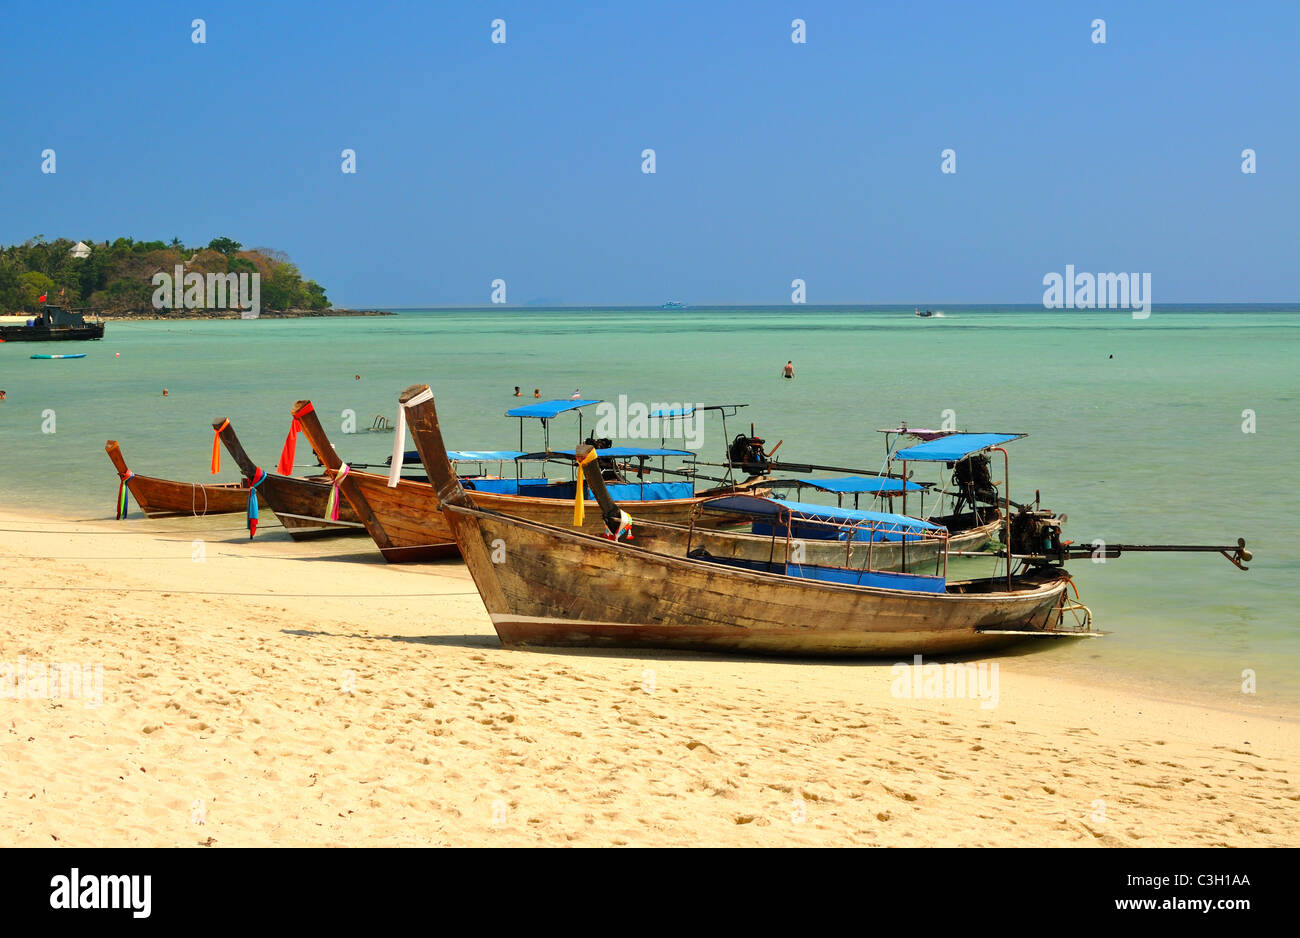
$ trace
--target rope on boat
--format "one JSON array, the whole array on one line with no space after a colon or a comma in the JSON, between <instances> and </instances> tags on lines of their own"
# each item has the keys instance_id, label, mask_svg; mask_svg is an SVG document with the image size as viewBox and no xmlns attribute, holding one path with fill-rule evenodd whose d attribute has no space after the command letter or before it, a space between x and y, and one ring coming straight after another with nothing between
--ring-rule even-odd
<instances>
[{"instance_id":1,"label":"rope on boat","mask_svg":"<svg viewBox=\"0 0 1300 938\"><path fill-rule=\"evenodd\" d=\"M191 482L192 492L192 517L199 517L206 516L207 512L207 502L206 487L201 484ZM200 514L196 509L197 503L197 499L194 491L196 488L201 489L204 496L203 503L203 510Z\"/></svg>"}]
</instances>

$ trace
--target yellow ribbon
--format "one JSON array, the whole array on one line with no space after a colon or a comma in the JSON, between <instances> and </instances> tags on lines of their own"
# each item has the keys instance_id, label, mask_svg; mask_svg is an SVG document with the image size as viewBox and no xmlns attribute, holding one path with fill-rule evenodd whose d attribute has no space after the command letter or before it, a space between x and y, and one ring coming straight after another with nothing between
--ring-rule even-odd
<instances>
[{"instance_id":1,"label":"yellow ribbon","mask_svg":"<svg viewBox=\"0 0 1300 938\"><path fill-rule=\"evenodd\" d=\"M577 458L578 469L575 490L574 518L573 525L579 527L584 524L585 494L585 481L583 467L597 458L595 450L591 449L585 456Z\"/></svg>"}]
</instances>

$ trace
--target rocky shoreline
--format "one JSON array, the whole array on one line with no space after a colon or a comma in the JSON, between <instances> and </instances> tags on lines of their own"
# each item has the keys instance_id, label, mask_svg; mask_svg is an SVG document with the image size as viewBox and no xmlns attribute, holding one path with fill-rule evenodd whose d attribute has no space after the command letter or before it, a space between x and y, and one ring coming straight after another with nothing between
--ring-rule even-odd
<instances>
[{"instance_id":1,"label":"rocky shoreline","mask_svg":"<svg viewBox=\"0 0 1300 938\"><path fill-rule=\"evenodd\" d=\"M92 314L107 320L122 321L197 320L226 320L243 318L238 310L171 310L163 311L150 309L146 311L110 312ZM262 310L258 318L264 319L287 318L374 316L392 316L394 312L383 310L358 310L339 308L317 310L305 309L273 310Z\"/></svg>"}]
</instances>

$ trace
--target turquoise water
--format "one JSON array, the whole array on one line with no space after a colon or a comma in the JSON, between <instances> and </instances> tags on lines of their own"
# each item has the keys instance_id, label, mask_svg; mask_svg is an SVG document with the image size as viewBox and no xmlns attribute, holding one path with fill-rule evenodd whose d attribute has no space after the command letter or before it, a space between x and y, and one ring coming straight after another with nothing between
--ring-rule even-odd
<instances>
[{"instance_id":1,"label":"turquoise water","mask_svg":"<svg viewBox=\"0 0 1300 938\"><path fill-rule=\"evenodd\" d=\"M360 431L379 413L393 418L397 393L412 382L432 385L449 444L460 449L514 448L519 424L504 417L515 384L551 399L580 388L584 397L652 402L749 402L731 433L753 423L783 459L875 467L884 452L877 426L937 426L949 408L961 429L1027 432L1027 439L1011 444L1011 497L1028 499L1039 488L1045 505L1069 515L1066 534L1078 542L1225 543L1244 535L1258 558L1245 574L1215 555L1128 555L1104 564L1074 563L1075 581L1108 638L1034 654L1035 665L1125 680L1140 687L1170 685L1239 707L1242 669L1256 670L1259 692L1249 705L1300 708L1300 648L1292 599L1300 570L1293 529L1297 499L1290 474L1300 455L1300 307L1159 309L1140 322L1123 313L1048 312L1038 308L947 307L942 318L919 320L907 309L408 310L383 318L258 321L110 323L106 340L76 348L90 354L80 361L31 361L27 355L52 348L11 342L0 346L0 474L6 508L50 508L79 517L111 517L117 479L102 449L106 437L119 439L129 465L140 473L190 480L206 474L214 417L229 416L253 457L274 463L296 399L311 398L346 460L380 462L391 447L391 434L339 434L341 411L354 410ZM724 444L719 424L705 425L704 453L715 459ZM560 418L551 442L570 444L573 423ZM1256 412L1257 432L1241 431L1246 409ZM795 362L796 380L779 377L787 358ZM53 411L56 433L42 433L45 412ZM237 477L226 458L223 478Z\"/></svg>"}]
</instances>

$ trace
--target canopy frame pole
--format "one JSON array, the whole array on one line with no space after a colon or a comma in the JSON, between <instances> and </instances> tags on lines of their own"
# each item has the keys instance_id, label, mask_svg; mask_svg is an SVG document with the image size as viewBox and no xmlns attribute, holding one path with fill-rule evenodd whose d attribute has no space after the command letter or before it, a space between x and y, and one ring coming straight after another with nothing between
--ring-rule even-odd
<instances>
[{"instance_id":1,"label":"canopy frame pole","mask_svg":"<svg viewBox=\"0 0 1300 938\"><path fill-rule=\"evenodd\" d=\"M1000 451L1004 457L1004 478L1003 482L1004 510L1004 516L1003 523L1005 543L1007 550L1007 566L1006 575L1008 592L1012 591L1012 579L1011 546L1009 483L1009 456L1007 450L1003 447L990 447L989 451Z\"/></svg>"},{"instance_id":2,"label":"canopy frame pole","mask_svg":"<svg viewBox=\"0 0 1300 938\"><path fill-rule=\"evenodd\" d=\"M907 535L904 531L901 538L901 564L900 569L902 573L907 573ZM902 515L907 516L907 460L902 461L903 469L902 473L903 477L903 508Z\"/></svg>"}]
</instances>

